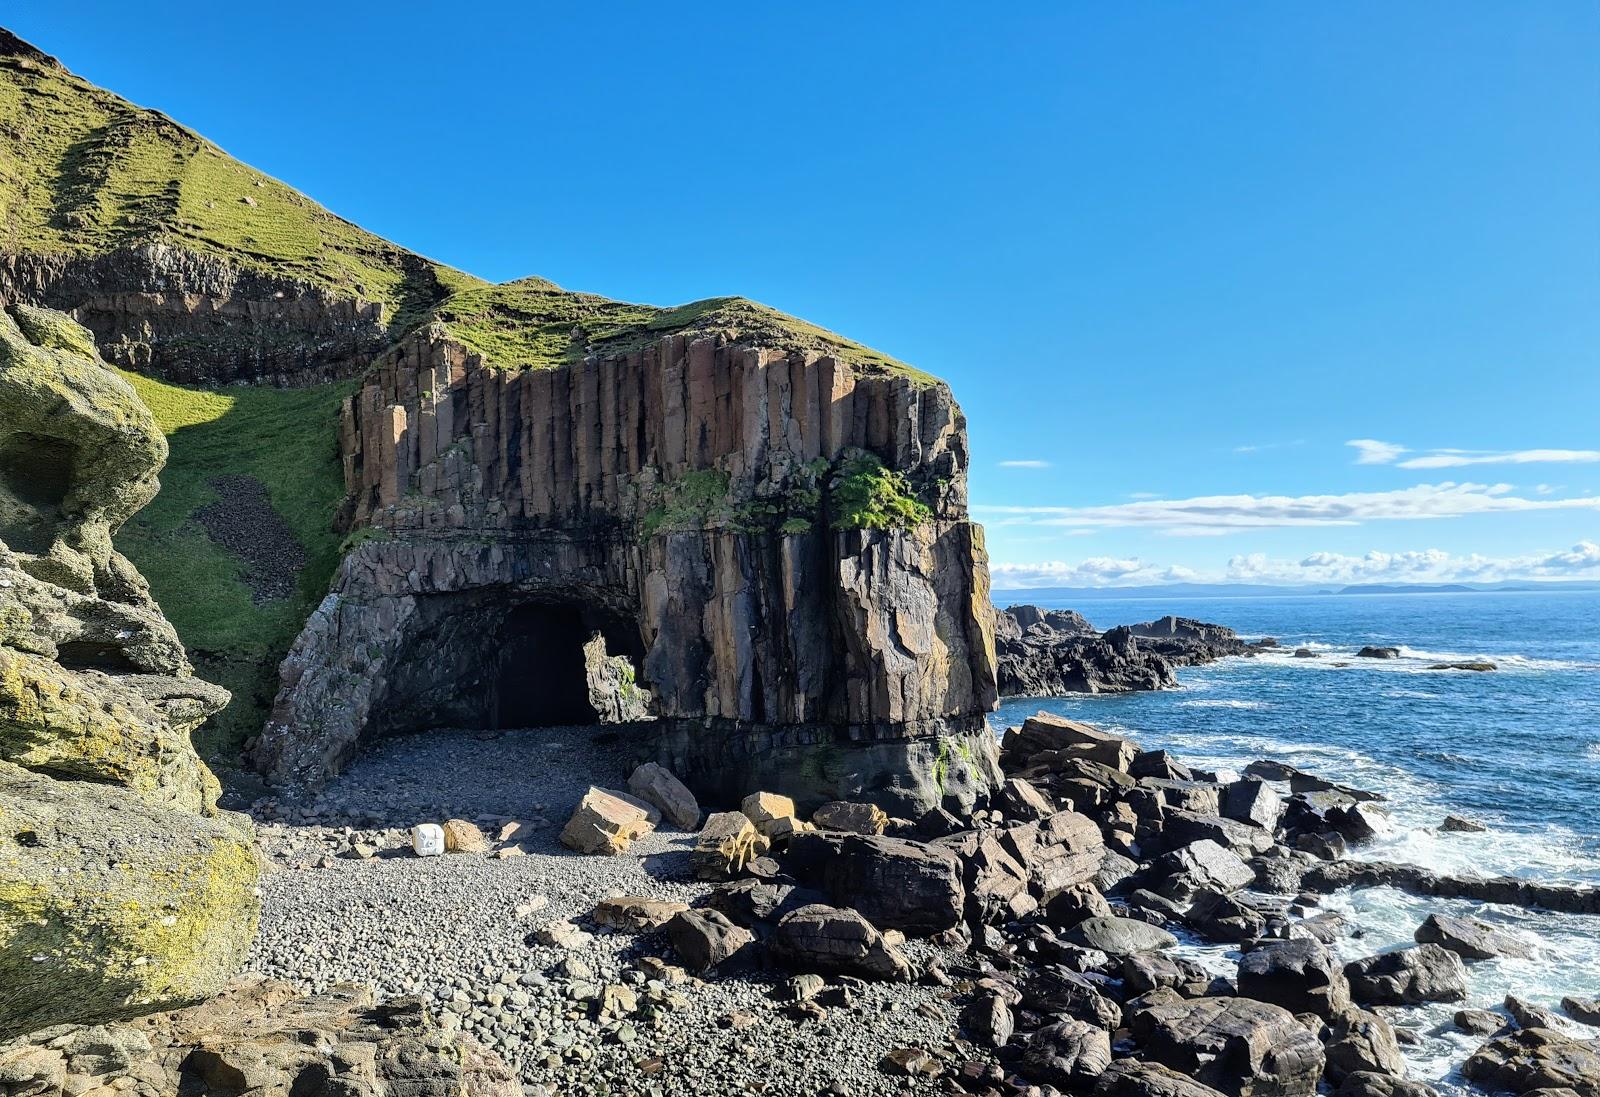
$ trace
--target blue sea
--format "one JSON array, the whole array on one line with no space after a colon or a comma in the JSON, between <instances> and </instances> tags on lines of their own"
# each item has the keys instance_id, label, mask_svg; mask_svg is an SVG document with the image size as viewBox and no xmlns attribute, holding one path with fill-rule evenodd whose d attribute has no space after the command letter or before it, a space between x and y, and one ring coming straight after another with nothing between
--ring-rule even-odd
<instances>
[{"instance_id":1,"label":"blue sea","mask_svg":"<svg viewBox=\"0 0 1600 1097\"><path fill-rule=\"evenodd\" d=\"M1273 653L1179 671L1180 689L1151 693L1007 701L992 719L997 731L1042 708L1125 733L1147 748L1167 748L1191 764L1234 774L1255 758L1276 758L1336 780L1384 793L1392 817L1389 832L1354 855L1414 863L1442 871L1600 885L1600 592L1289 596L1265 598L1095 600L1076 605L1039 599L1040 605L1078 609L1101 629L1172 613L1230 626L1247 638L1276 637L1282 647ZM1407 896L1389 888L1337 895L1329 904L1351 916L1363 934L1340 945L1347 959L1411 943L1413 930L1431 910L1473 914L1501 925L1535 947L1532 960L1501 959L1470 965L1472 1006L1493 1007L1510 991L1553 1008L1564 993L1600 997L1600 919ZM1413 1076L1455 1091L1461 1083L1454 1071L1480 1040L1448 1030L1456 1004L1393 1012L1393 1020L1423 1034L1423 1045L1406 1049ZM1492 828L1483 835L1445 834L1434 829L1450 811L1477 818ZM1497 664L1495 672L1431 671L1432 662L1483 660ZM1356 659L1355 651L1367 644L1399 646L1400 660ZM1230 971L1237 954L1195 946L1220 971ZM1317 652L1316 659L1294 658L1297 646ZM1597 1031L1573 1025L1572 1034L1594 1037Z\"/></svg>"}]
</instances>

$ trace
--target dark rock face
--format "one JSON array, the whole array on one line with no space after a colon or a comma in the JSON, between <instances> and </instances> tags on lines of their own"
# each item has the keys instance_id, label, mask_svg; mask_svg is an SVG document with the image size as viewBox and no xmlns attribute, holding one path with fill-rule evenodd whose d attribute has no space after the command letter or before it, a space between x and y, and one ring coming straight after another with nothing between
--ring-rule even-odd
<instances>
[{"instance_id":1,"label":"dark rock face","mask_svg":"<svg viewBox=\"0 0 1600 1097\"><path fill-rule=\"evenodd\" d=\"M1149 1058L1234 1097L1310 1097L1324 1069L1324 1053L1319 1041L1288 1012L1280 1007L1243 998L1211 997L1154 1006L1137 1011L1131 1019L1131 1030Z\"/></svg>"},{"instance_id":2,"label":"dark rock face","mask_svg":"<svg viewBox=\"0 0 1600 1097\"><path fill-rule=\"evenodd\" d=\"M1061 1087L1076 1087L1091 1082L1109 1066L1112 1060L1109 1037L1104 1029L1073 1019L1066 1019L1039 1029L1028 1040L1022 1059L1021 1068L1029 1078Z\"/></svg>"},{"instance_id":3,"label":"dark rock face","mask_svg":"<svg viewBox=\"0 0 1600 1097\"><path fill-rule=\"evenodd\" d=\"M1296 1014L1311 1013L1327 1018L1346 1008L1350 1000L1349 985L1341 968L1323 945L1312 939L1296 939L1269 943L1246 954L1240 961L1238 977L1239 992L1243 996L1278 1005Z\"/></svg>"},{"instance_id":4,"label":"dark rock face","mask_svg":"<svg viewBox=\"0 0 1600 1097\"><path fill-rule=\"evenodd\" d=\"M1093 1092L1097 1097L1218 1097L1219 1091L1159 1064L1129 1058L1117 1060L1100 1075Z\"/></svg>"},{"instance_id":5,"label":"dark rock face","mask_svg":"<svg viewBox=\"0 0 1600 1097\"><path fill-rule=\"evenodd\" d=\"M284 662L281 691L252 761L273 780L316 785L346 764L363 737L434 723L496 727L509 689L499 658L511 615L567 620L582 642L600 632L610 653L629 658L658 718L651 732L657 757L700 794L729 801L756 787L779 789L804 801L871 800L913 817L940 803L964 809L999 777L982 715L996 702L992 630L982 532L965 517L966 424L945 386L854 371L836 360L675 336L638 351L544 370L493 370L435 328L416 333L383 357L345 406L339 444L345 460L348 522L375 532L346 558L330 593ZM835 472L859 452L873 453L931 508L926 522L894 529L835 528L828 502Z\"/></svg>"},{"instance_id":6,"label":"dark rock face","mask_svg":"<svg viewBox=\"0 0 1600 1097\"><path fill-rule=\"evenodd\" d=\"M770 943L775 957L799 971L844 974L894 981L910 981L911 965L897 949L885 942L879 931L856 911L815 904L788 913L778 923Z\"/></svg>"},{"instance_id":7,"label":"dark rock face","mask_svg":"<svg viewBox=\"0 0 1600 1097\"><path fill-rule=\"evenodd\" d=\"M841 838L819 832L795 835L785 865L804 882L824 892L841 905L856 909L876 926L921 936L937 933L960 924L966 903L962 866L958 857L947 849L908 840L878 836L851 835Z\"/></svg>"},{"instance_id":8,"label":"dark rock face","mask_svg":"<svg viewBox=\"0 0 1600 1097\"><path fill-rule=\"evenodd\" d=\"M1176 667L1205 664L1227 656L1250 654L1261 647L1241 640L1230 628L1172 616L1140 624L1121 626L1099 633L1076 612L1045 610L1033 605L1017 605L996 612L998 687L1001 696L1049 696L1070 693L1112 693L1171 688L1177 685Z\"/></svg>"},{"instance_id":9,"label":"dark rock face","mask_svg":"<svg viewBox=\"0 0 1600 1097\"><path fill-rule=\"evenodd\" d=\"M1350 982L1352 999L1364 1005L1413 1005L1433 1001L1461 1001L1467 997L1466 972L1460 957L1436 944L1429 943L1361 959L1347 965L1345 973Z\"/></svg>"},{"instance_id":10,"label":"dark rock face","mask_svg":"<svg viewBox=\"0 0 1600 1097\"><path fill-rule=\"evenodd\" d=\"M18 300L69 312L92 333L103 357L114 364L185 383L222 384L247 381L296 384L350 376L378 357L390 341L379 303L336 294L310 284L249 269L218 258L158 243L96 256L0 254L0 299ZM426 281L433 267L418 258L412 276ZM434 284L434 300L442 299L446 290Z\"/></svg>"}]
</instances>

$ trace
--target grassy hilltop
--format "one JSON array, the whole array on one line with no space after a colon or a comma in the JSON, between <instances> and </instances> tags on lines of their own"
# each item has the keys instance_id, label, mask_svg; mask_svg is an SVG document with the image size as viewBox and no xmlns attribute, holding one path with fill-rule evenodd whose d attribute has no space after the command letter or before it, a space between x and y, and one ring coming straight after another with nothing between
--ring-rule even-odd
<instances>
[{"instance_id":1,"label":"grassy hilltop","mask_svg":"<svg viewBox=\"0 0 1600 1097\"><path fill-rule=\"evenodd\" d=\"M720 297L669 308L620 302L532 278L496 285L417 255L331 213L303 194L245 164L161 113L136 106L72 73L51 57L0 27L0 254L98 257L158 243L382 306L385 330L394 339L422 324L438 323L492 366L509 369L548 368L596 354L635 350L665 335L720 332L754 345L833 355L862 371L933 381L926 374L859 344L745 298ZM332 524L343 490L336 447L337 407L353 382L288 389L241 385L209 390L128 374L169 437L171 455L157 500L126 525L117 542L145 575L203 675L234 690L236 700L198 735L203 754L225 766L264 718L276 688L278 664L339 563L339 537ZM245 561L208 534L203 518L219 497L217 478L251 477L304 552L296 591L263 600Z\"/></svg>"}]
</instances>

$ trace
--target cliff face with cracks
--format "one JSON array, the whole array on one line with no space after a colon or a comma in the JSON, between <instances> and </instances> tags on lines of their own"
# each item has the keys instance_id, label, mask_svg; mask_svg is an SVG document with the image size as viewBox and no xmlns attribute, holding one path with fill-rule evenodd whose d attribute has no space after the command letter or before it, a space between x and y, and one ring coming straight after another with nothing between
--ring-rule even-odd
<instances>
[{"instance_id":1,"label":"cliff face with cracks","mask_svg":"<svg viewBox=\"0 0 1600 1097\"><path fill-rule=\"evenodd\" d=\"M272 718L252 751L256 766L275 779L315 783L341 768L365 736L436 722L494 725L497 699L552 670L541 647L512 667L502 658L512 617L521 612L604 638L610 652L630 657L658 717L650 733L658 756L706 794L730 796L773 785L806 799L869 796L903 810L969 803L994 778L993 745L982 718L995 702L993 630L981 529L966 519L966 425L946 386L927 378L859 369L833 356L746 346L721 335L669 335L635 349L547 369L495 370L437 326L420 330L382 358L344 409L341 440L354 548L325 600L290 653Z\"/></svg>"}]
</instances>

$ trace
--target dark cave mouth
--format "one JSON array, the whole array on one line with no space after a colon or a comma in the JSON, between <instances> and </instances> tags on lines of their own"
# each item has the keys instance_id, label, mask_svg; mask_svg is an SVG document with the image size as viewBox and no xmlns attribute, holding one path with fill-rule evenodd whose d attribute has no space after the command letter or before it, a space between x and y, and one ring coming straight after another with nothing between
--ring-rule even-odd
<instances>
[{"instance_id":1,"label":"dark cave mouth","mask_svg":"<svg viewBox=\"0 0 1600 1097\"><path fill-rule=\"evenodd\" d=\"M596 600L482 590L420 598L417 614L393 654L373 731L381 736L447 727L497 730L627 723L652 718L649 693L638 682L644 647L633 617L609 608Z\"/></svg>"}]
</instances>

